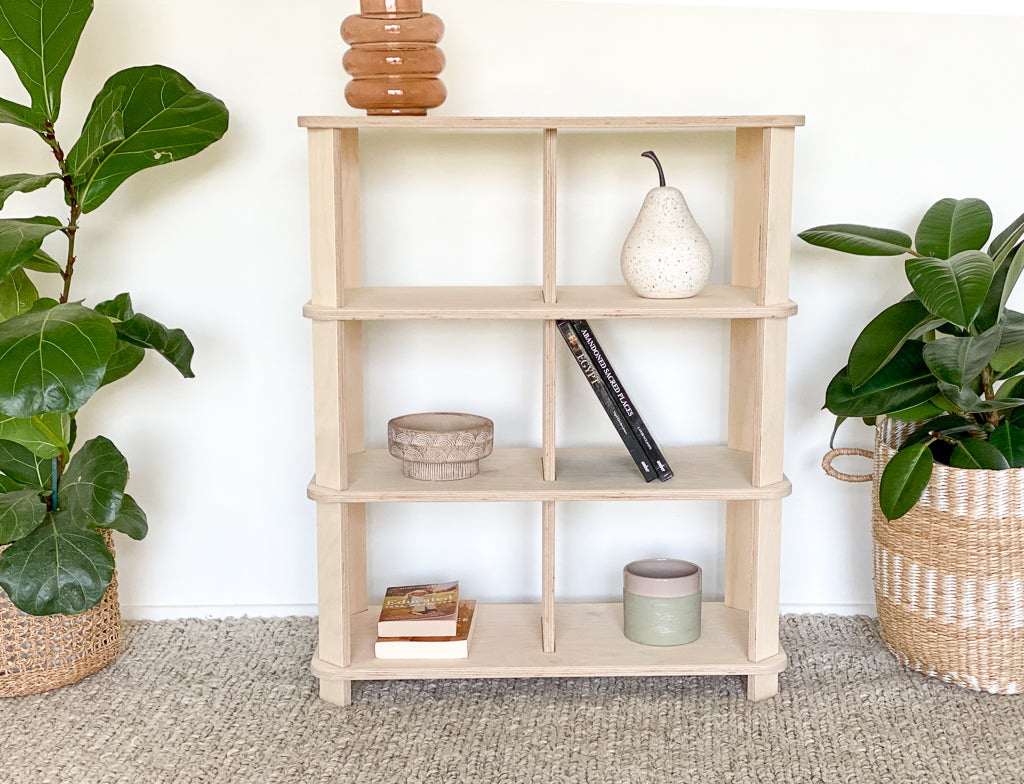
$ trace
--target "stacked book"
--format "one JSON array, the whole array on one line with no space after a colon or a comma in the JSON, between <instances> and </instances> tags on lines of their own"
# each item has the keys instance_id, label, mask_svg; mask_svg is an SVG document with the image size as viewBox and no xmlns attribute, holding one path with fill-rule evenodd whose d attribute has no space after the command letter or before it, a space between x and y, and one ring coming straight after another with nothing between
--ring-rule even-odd
<instances>
[{"instance_id":1,"label":"stacked book","mask_svg":"<svg viewBox=\"0 0 1024 784\"><path fill-rule=\"evenodd\" d=\"M386 592L378 622L378 637L374 645L375 657L383 659L435 659L468 658L470 638L474 627L473 621L476 601L459 599L459 582L451 582L389 587Z\"/></svg>"},{"instance_id":2,"label":"stacked book","mask_svg":"<svg viewBox=\"0 0 1024 784\"><path fill-rule=\"evenodd\" d=\"M586 320L557 320L557 326L569 349L644 478L647 483L656 479L667 481L673 477L672 470L625 389L604 351Z\"/></svg>"}]
</instances>

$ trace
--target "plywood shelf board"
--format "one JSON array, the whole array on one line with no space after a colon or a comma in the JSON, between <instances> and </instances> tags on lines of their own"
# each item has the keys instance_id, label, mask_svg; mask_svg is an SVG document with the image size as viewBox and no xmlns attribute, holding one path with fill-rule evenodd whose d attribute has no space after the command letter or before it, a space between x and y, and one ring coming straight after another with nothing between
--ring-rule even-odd
<instances>
[{"instance_id":1,"label":"plywood shelf board","mask_svg":"<svg viewBox=\"0 0 1024 784\"><path fill-rule=\"evenodd\" d=\"M382 660L374 657L373 650L379 608L371 606L367 612L352 616L352 661L350 667L337 667L313 658L313 671L318 677L362 680L393 679L521 677L554 677L758 674L777 673L785 668L786 654L781 651L756 663L746 659L747 613L713 602L702 605L702 635L695 643L679 646L646 646L628 640L622 633L622 605L618 603L560 603L555 605L555 652L545 653L542 648L541 604L478 604L469 659L426 660Z\"/></svg>"},{"instance_id":2,"label":"plywood shelf board","mask_svg":"<svg viewBox=\"0 0 1024 784\"><path fill-rule=\"evenodd\" d=\"M701 116L599 117L449 117L432 115L424 117L312 116L298 117L298 126L308 128L369 128L479 130L628 130L706 128L763 128L776 127L791 128L805 125L804 115L723 115Z\"/></svg>"},{"instance_id":3,"label":"plywood shelf board","mask_svg":"<svg viewBox=\"0 0 1024 784\"><path fill-rule=\"evenodd\" d=\"M399 460L389 455L387 450L371 450L349 456L349 484L346 490L335 490L312 482L308 489L309 498L319 502L338 503L394 502L629 500L742 500L775 499L787 496L792 491L788 478L763 488L751 484L752 454L718 446L664 447L665 456L675 472L674 478L666 482L645 483L624 447L563 448L556 450L556 481L544 481L541 448L517 448L497 449L480 463L480 473L472 478L447 482L427 482L402 476Z\"/></svg>"},{"instance_id":4,"label":"plywood shelf board","mask_svg":"<svg viewBox=\"0 0 1024 784\"><path fill-rule=\"evenodd\" d=\"M303 309L304 316L317 321L350 320L439 319L538 319L615 317L744 319L787 318L797 314L797 305L789 300L769 305L758 305L756 287L708 286L697 296L686 299L645 299L633 294L626 286L558 286L556 302L545 302L542 287L515 286L443 287L368 287L352 289L346 292L344 308L308 302Z\"/></svg>"}]
</instances>

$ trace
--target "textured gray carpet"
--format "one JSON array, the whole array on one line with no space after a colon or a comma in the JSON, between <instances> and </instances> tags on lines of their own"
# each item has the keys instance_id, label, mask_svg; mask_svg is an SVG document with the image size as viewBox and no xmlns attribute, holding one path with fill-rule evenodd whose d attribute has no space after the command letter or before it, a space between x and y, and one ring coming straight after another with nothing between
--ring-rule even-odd
<instances>
[{"instance_id":1,"label":"textured gray carpet","mask_svg":"<svg viewBox=\"0 0 1024 784\"><path fill-rule=\"evenodd\" d=\"M883 648L873 619L787 615L781 630L792 661L777 698L756 705L746 702L740 678L543 679L356 683L354 706L343 710L320 703L307 665L314 646L315 621L307 618L128 623L126 653L112 666L78 684L42 695L0 701L0 783L30 784L315 782L374 783L440 782L707 783L783 782L992 783L1024 782L1024 698L973 693L904 670Z\"/></svg>"}]
</instances>

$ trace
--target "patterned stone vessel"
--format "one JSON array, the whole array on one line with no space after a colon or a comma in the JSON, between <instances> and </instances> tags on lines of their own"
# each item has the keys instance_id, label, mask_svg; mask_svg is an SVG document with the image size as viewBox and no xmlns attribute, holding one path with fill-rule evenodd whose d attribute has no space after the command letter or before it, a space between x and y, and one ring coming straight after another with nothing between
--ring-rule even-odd
<instances>
[{"instance_id":1,"label":"patterned stone vessel","mask_svg":"<svg viewBox=\"0 0 1024 784\"><path fill-rule=\"evenodd\" d=\"M620 259L622 274L629 288L643 298L687 298L697 295L706 285L711 275L713 259L709 241L693 217L682 194L678 189L665 185L665 177L660 163L652 150L642 153L657 165L661 185L649 192L623 246Z\"/></svg>"},{"instance_id":2,"label":"patterned stone vessel","mask_svg":"<svg viewBox=\"0 0 1024 784\"><path fill-rule=\"evenodd\" d=\"M463 413L433 412L405 415L388 421L389 454L402 460L402 473L409 478L434 481L462 479L474 476L479 472L479 461L491 454L493 446L493 422L485 417Z\"/></svg>"},{"instance_id":3,"label":"patterned stone vessel","mask_svg":"<svg viewBox=\"0 0 1024 784\"><path fill-rule=\"evenodd\" d=\"M444 27L440 17L422 11L422 0L361 0L361 14L347 17L341 27L342 39L352 47L343 58L343 67L353 78L346 87L345 96L348 103L355 108L366 110L369 115L425 115L427 110L439 106L446 99L446 88L438 76L445 66L444 55L436 45L443 35Z\"/></svg>"}]
</instances>

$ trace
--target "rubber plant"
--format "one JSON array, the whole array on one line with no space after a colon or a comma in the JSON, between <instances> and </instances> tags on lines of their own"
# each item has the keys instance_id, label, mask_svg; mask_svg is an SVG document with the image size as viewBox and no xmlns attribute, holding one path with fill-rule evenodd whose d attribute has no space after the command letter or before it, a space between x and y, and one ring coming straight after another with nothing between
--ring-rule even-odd
<instances>
[{"instance_id":1,"label":"rubber plant","mask_svg":"<svg viewBox=\"0 0 1024 784\"><path fill-rule=\"evenodd\" d=\"M99 388L126 377L151 349L165 358L187 379L194 348L185 333L134 311L127 292L90 306L71 298L78 235L88 214L99 208L126 179L142 170L194 155L219 139L227 130L228 114L221 100L198 90L178 72L161 65L130 68L112 75L95 97L78 138L70 148L63 147L57 133L62 84L93 6L92 0L3 0L0 10L0 45L28 94L28 105L0 98L0 121L32 131L52 152L57 170L40 174L19 173L0 176L0 209L11 196L58 184L63 188L67 214L0 218L0 545L9 545L0 555L0 585L18 608L31 615L78 614L98 604L112 579L115 562L98 531L111 528L139 540L147 534L146 514L125 490L129 470L125 458L108 438L97 436L75 449L76 422L80 409ZM42 245L63 237L59 263ZM56 298L41 295L36 282L50 280Z\"/></svg>"},{"instance_id":2,"label":"rubber plant","mask_svg":"<svg viewBox=\"0 0 1024 784\"><path fill-rule=\"evenodd\" d=\"M907 256L904 267L912 292L874 317L855 340L847 364L834 376L826 391L825 407L838 417L834 432L846 418L864 418L869 426L881 415L918 424L886 466L879 484L879 506L888 520L900 518L915 506L928 482L936 461L958 468L1002 470L1024 466L1024 314L1007 308L1008 299L1024 267L1024 214L989 242L993 223L992 211L983 200L945 198L932 205L922 217L913 240L904 232L852 224L823 225L803 232L798 236L813 245L865 256Z\"/></svg>"}]
</instances>

